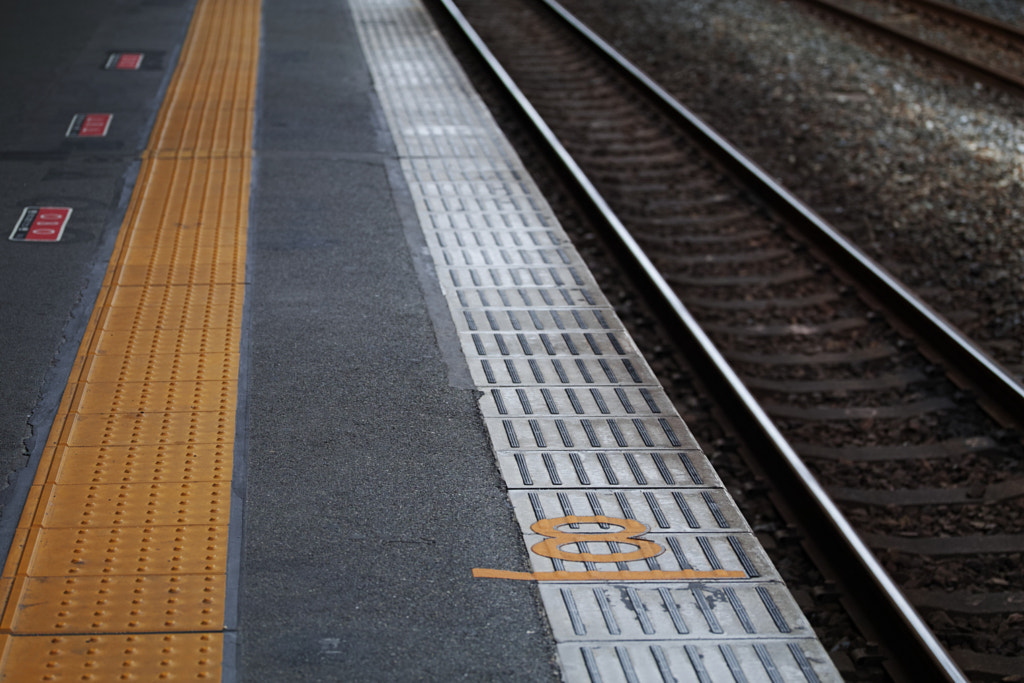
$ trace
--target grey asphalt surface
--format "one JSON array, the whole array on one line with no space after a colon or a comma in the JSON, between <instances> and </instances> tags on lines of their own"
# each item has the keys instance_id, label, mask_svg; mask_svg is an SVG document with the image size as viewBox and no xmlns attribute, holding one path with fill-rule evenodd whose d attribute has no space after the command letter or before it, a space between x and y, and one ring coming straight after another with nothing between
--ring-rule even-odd
<instances>
[{"instance_id":1,"label":"grey asphalt surface","mask_svg":"<svg viewBox=\"0 0 1024 683\"><path fill-rule=\"evenodd\" d=\"M339 2L266 0L256 188L250 250L249 328L247 485L239 623L241 680L292 681L554 681L553 650L532 584L472 578L474 566L527 570L527 561L461 358L454 358L455 332L429 267L406 189L388 180L401 178L347 6Z\"/></svg>"}]
</instances>

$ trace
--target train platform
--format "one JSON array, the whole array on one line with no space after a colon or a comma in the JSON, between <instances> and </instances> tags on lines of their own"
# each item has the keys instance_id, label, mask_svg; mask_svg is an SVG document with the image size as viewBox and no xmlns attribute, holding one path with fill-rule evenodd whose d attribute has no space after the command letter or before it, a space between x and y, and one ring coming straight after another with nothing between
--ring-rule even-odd
<instances>
[{"instance_id":1,"label":"train platform","mask_svg":"<svg viewBox=\"0 0 1024 683\"><path fill-rule=\"evenodd\" d=\"M7 3L1 23L0 221L9 232L2 245L2 452L6 475L0 535L6 559L0 583L0 681L220 680L225 681L840 681L803 615L514 152L455 61L419 0L114 0L103 2Z\"/></svg>"}]
</instances>

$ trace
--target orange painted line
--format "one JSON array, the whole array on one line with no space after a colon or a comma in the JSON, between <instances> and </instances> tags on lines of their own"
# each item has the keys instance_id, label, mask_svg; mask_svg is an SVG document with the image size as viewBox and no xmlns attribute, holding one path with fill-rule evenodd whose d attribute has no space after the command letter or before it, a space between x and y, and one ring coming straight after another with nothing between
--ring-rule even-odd
<instances>
[{"instance_id":1,"label":"orange painted line","mask_svg":"<svg viewBox=\"0 0 1024 683\"><path fill-rule=\"evenodd\" d=\"M700 571L695 570L663 571L658 570L646 571L590 571L576 572L564 571L542 572L520 572L496 569L474 568L473 573L474 578L491 578L511 580L552 581L642 581L732 579L743 579L748 578L745 572L733 570L722 570Z\"/></svg>"}]
</instances>

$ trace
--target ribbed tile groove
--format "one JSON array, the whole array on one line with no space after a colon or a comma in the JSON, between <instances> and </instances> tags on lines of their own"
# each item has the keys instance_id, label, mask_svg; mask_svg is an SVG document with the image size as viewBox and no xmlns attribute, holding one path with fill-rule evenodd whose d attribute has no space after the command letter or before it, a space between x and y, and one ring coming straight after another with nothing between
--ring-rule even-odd
<instances>
[{"instance_id":1,"label":"ribbed tile groove","mask_svg":"<svg viewBox=\"0 0 1024 683\"><path fill-rule=\"evenodd\" d=\"M3 572L2 680L52 680L54 676L78 680L157 680L164 677L217 680L221 673L233 448L242 311L260 8L259 0L200 0L173 78L145 153L132 201Z\"/></svg>"}]
</instances>

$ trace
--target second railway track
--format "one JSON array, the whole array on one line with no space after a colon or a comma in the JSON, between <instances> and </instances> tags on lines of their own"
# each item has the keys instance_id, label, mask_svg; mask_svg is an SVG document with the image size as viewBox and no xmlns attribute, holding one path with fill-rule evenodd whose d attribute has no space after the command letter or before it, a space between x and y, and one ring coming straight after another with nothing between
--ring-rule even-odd
<instances>
[{"instance_id":1,"label":"second railway track","mask_svg":"<svg viewBox=\"0 0 1024 683\"><path fill-rule=\"evenodd\" d=\"M933 0L802 0L810 5L894 40L910 48L963 70L975 77L985 79L997 86L1024 94L1024 31L981 15L962 10L954 5Z\"/></svg>"},{"instance_id":2,"label":"second railway track","mask_svg":"<svg viewBox=\"0 0 1024 683\"><path fill-rule=\"evenodd\" d=\"M632 85L544 11L529 3L468 0L459 3L472 23L630 230L765 408L898 582L925 614L964 668L976 676L995 676L1023 665L1021 644L989 637L1002 631L1024 595L1020 572L1024 533L1020 502L1024 490L1019 441L1012 418L992 419L971 393L948 378L924 341L892 325L876 305L877 292L860 289L851 274L843 273L749 187L736 180Z\"/></svg>"}]
</instances>

